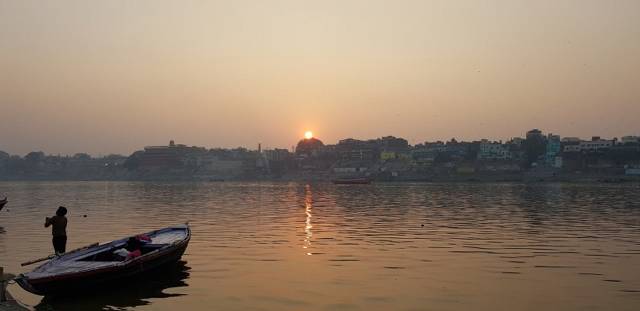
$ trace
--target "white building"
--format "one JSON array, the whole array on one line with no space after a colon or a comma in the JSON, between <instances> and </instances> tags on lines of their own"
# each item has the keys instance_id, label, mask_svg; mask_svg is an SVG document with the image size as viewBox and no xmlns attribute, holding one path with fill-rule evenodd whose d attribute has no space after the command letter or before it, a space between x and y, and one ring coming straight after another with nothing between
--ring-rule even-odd
<instances>
[{"instance_id":1,"label":"white building","mask_svg":"<svg viewBox=\"0 0 640 311\"><path fill-rule=\"evenodd\" d=\"M594 137L589 141L584 141L577 138L567 137L569 138L563 138L562 142L566 144L563 147L563 152L592 152L610 148L615 145L615 140L606 140L599 137Z\"/></svg>"},{"instance_id":2,"label":"white building","mask_svg":"<svg viewBox=\"0 0 640 311\"><path fill-rule=\"evenodd\" d=\"M565 145L563 148L563 152L579 152L582 150L580 144L572 144L570 145Z\"/></svg>"},{"instance_id":3,"label":"white building","mask_svg":"<svg viewBox=\"0 0 640 311\"><path fill-rule=\"evenodd\" d=\"M623 144L630 143L640 143L640 137L638 136L623 136L621 139L621 141Z\"/></svg>"},{"instance_id":4,"label":"white building","mask_svg":"<svg viewBox=\"0 0 640 311\"><path fill-rule=\"evenodd\" d=\"M500 143L495 142L491 142L485 139L483 139L480 144L480 149L478 155L478 159L483 160L493 160L498 159L502 160L507 159L511 159L512 155L507 146Z\"/></svg>"},{"instance_id":5,"label":"white building","mask_svg":"<svg viewBox=\"0 0 640 311\"><path fill-rule=\"evenodd\" d=\"M591 141L584 141L580 142L580 145L581 151L596 151L604 149L608 149L612 147L614 145L614 141L612 140L595 139Z\"/></svg>"}]
</instances>

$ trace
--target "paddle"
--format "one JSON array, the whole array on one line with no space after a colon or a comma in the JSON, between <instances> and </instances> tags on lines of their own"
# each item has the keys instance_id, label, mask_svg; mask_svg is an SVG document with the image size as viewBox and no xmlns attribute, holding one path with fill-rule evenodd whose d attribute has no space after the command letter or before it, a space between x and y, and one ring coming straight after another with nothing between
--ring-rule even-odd
<instances>
[{"instance_id":1,"label":"paddle","mask_svg":"<svg viewBox=\"0 0 640 311\"><path fill-rule=\"evenodd\" d=\"M100 243L94 243L89 245L74 249L64 253L60 255L52 254L48 256L33 260L22 263L21 262L21 266L31 265L32 264L43 261L52 259L58 256L59 256L73 252L89 248L100 245L98 244Z\"/></svg>"}]
</instances>

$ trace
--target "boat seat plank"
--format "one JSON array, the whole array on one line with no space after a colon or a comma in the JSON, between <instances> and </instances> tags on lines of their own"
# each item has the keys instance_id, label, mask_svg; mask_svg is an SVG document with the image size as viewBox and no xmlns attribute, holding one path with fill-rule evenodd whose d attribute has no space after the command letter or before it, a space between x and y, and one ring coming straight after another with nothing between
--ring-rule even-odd
<instances>
[{"instance_id":1,"label":"boat seat plank","mask_svg":"<svg viewBox=\"0 0 640 311\"><path fill-rule=\"evenodd\" d=\"M186 232L182 230L173 230L165 232L158 233L158 234L151 237L151 243L154 244L169 244L182 240L186 237Z\"/></svg>"},{"instance_id":2,"label":"boat seat plank","mask_svg":"<svg viewBox=\"0 0 640 311\"><path fill-rule=\"evenodd\" d=\"M100 268L108 266L112 266L120 263L116 261L105 261L101 262L89 261L67 261L65 262L60 262L54 265L49 265L43 266L39 269L30 273L29 272L30 277L37 278L68 273L73 273L88 270Z\"/></svg>"}]
</instances>

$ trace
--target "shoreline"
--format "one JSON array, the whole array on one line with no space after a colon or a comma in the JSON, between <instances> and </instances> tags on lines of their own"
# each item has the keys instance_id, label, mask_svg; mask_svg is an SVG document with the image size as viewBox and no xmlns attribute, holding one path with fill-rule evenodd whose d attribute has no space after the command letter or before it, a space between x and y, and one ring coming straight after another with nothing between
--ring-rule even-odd
<instances>
[{"instance_id":1,"label":"shoreline","mask_svg":"<svg viewBox=\"0 0 640 311\"><path fill-rule=\"evenodd\" d=\"M0 266L0 298L4 298L4 301L0 301L0 311L20 311L31 310L33 309L23 304L14 298L10 293L7 288L8 283L15 277L13 274L8 273L4 273L4 269Z\"/></svg>"},{"instance_id":2,"label":"shoreline","mask_svg":"<svg viewBox=\"0 0 640 311\"><path fill-rule=\"evenodd\" d=\"M550 176L476 175L468 176L432 176L401 178L372 179L373 183L380 184L403 183L522 183L526 184L537 183L565 183L588 184L631 184L640 183L640 176L630 176L624 175L616 176L609 175L568 176L564 175ZM332 179L325 176L314 177L310 176L300 177L286 176L281 177L227 178L217 178L213 179L201 178L156 178L134 179L77 179L31 178L0 179L0 182L188 182L207 182L214 183L237 182L308 182L331 183Z\"/></svg>"},{"instance_id":3,"label":"shoreline","mask_svg":"<svg viewBox=\"0 0 640 311\"><path fill-rule=\"evenodd\" d=\"M7 300L8 301L0 302L0 311L27 311L34 310L23 304L14 298L8 291L5 292Z\"/></svg>"}]
</instances>

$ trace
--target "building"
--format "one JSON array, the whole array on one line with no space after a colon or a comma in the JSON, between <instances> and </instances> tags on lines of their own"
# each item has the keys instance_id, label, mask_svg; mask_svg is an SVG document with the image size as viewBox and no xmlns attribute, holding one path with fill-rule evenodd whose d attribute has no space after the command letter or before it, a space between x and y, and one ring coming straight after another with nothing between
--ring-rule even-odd
<instances>
[{"instance_id":1,"label":"building","mask_svg":"<svg viewBox=\"0 0 640 311\"><path fill-rule=\"evenodd\" d=\"M212 177L226 176L224 177L235 176L242 174L244 169L244 162L240 160L222 159L215 155L210 153L198 157L199 166L199 174Z\"/></svg>"},{"instance_id":2,"label":"building","mask_svg":"<svg viewBox=\"0 0 640 311\"><path fill-rule=\"evenodd\" d=\"M173 140L171 140L168 146L149 146L144 148L144 151L134 154L137 159L137 167L143 169L181 169L187 166L198 166L199 159L200 155L208 153L206 149L202 147L191 147L181 144L175 144Z\"/></svg>"},{"instance_id":3,"label":"building","mask_svg":"<svg viewBox=\"0 0 640 311\"><path fill-rule=\"evenodd\" d=\"M545 162L547 166L556 167L561 166L561 159L559 163L556 158L557 158L561 151L562 150L560 136L556 135L549 134L547 138L547 142L545 156Z\"/></svg>"},{"instance_id":4,"label":"building","mask_svg":"<svg viewBox=\"0 0 640 311\"><path fill-rule=\"evenodd\" d=\"M640 167L626 167L625 170L625 175L636 176L640 176Z\"/></svg>"},{"instance_id":5,"label":"building","mask_svg":"<svg viewBox=\"0 0 640 311\"><path fill-rule=\"evenodd\" d=\"M180 155L181 151L187 146L181 145L176 145L172 139L168 146L148 146L144 148L144 152L140 154L139 163L140 168L169 167L180 166L182 163Z\"/></svg>"},{"instance_id":6,"label":"building","mask_svg":"<svg viewBox=\"0 0 640 311\"><path fill-rule=\"evenodd\" d=\"M535 129L531 130L526 133L526 139L528 140L535 139L539 139L544 138L541 131L538 129Z\"/></svg>"},{"instance_id":7,"label":"building","mask_svg":"<svg viewBox=\"0 0 640 311\"><path fill-rule=\"evenodd\" d=\"M480 149L477 156L478 160L502 160L511 159L512 157L511 153L508 147L499 142L491 142L483 138L480 143Z\"/></svg>"},{"instance_id":8,"label":"building","mask_svg":"<svg viewBox=\"0 0 640 311\"><path fill-rule=\"evenodd\" d=\"M322 141L313 137L306 139L306 138L299 141L296 147L295 152L297 156L302 157L312 157L317 155L320 150L325 146Z\"/></svg>"},{"instance_id":9,"label":"building","mask_svg":"<svg viewBox=\"0 0 640 311\"><path fill-rule=\"evenodd\" d=\"M580 143L576 143L578 144L567 144L563 146L563 152L567 153L576 152L581 152L582 148L581 149Z\"/></svg>"},{"instance_id":10,"label":"building","mask_svg":"<svg viewBox=\"0 0 640 311\"><path fill-rule=\"evenodd\" d=\"M417 148L413 150L412 149L411 155L413 160L416 165L421 166L430 166L434 163L438 153L428 149L428 148L423 147L421 148Z\"/></svg>"},{"instance_id":11,"label":"building","mask_svg":"<svg viewBox=\"0 0 640 311\"><path fill-rule=\"evenodd\" d=\"M284 161L290 159L291 155L291 154L287 149L283 149L275 148L277 149L269 150L265 150L264 153L267 160L272 161Z\"/></svg>"},{"instance_id":12,"label":"building","mask_svg":"<svg viewBox=\"0 0 640 311\"><path fill-rule=\"evenodd\" d=\"M606 150L610 149L616 144L616 140L608 140L602 139L598 136L594 136L590 141L584 141L574 137L570 137L562 139L562 151L566 153L579 152L594 152Z\"/></svg>"},{"instance_id":13,"label":"building","mask_svg":"<svg viewBox=\"0 0 640 311\"><path fill-rule=\"evenodd\" d=\"M636 144L640 143L640 137L638 136L625 136L621 137L621 143L624 144Z\"/></svg>"},{"instance_id":14,"label":"building","mask_svg":"<svg viewBox=\"0 0 640 311\"><path fill-rule=\"evenodd\" d=\"M562 144L563 143L569 143L567 144L576 143L580 143L581 141L581 139L577 137L565 137L561 139Z\"/></svg>"},{"instance_id":15,"label":"building","mask_svg":"<svg viewBox=\"0 0 640 311\"><path fill-rule=\"evenodd\" d=\"M387 136L376 140L375 144L383 151L398 153L407 153L409 149L408 141L402 138L397 138L393 136Z\"/></svg>"},{"instance_id":16,"label":"building","mask_svg":"<svg viewBox=\"0 0 640 311\"><path fill-rule=\"evenodd\" d=\"M414 147L415 150L419 150L419 152L428 152L433 154L438 155L444 156L444 158L449 158L455 161L463 159L469 152L470 143L466 142L459 142L454 139L452 139L446 143L441 141L433 142L426 142L419 144Z\"/></svg>"},{"instance_id":17,"label":"building","mask_svg":"<svg viewBox=\"0 0 640 311\"><path fill-rule=\"evenodd\" d=\"M580 150L584 152L592 152L601 151L606 149L610 149L614 144L616 142L613 140L606 140L602 139L598 136L594 136L591 141L581 141L579 145L580 146Z\"/></svg>"},{"instance_id":18,"label":"building","mask_svg":"<svg viewBox=\"0 0 640 311\"><path fill-rule=\"evenodd\" d=\"M349 139L340 140L336 147L336 151L338 155L338 159L342 161L374 161L379 157L381 149L376 143L376 140L371 140L365 141L348 138Z\"/></svg>"},{"instance_id":19,"label":"building","mask_svg":"<svg viewBox=\"0 0 640 311\"><path fill-rule=\"evenodd\" d=\"M397 158L397 153L392 151L382 151L380 155L380 160L382 161L386 161L393 160Z\"/></svg>"},{"instance_id":20,"label":"building","mask_svg":"<svg viewBox=\"0 0 640 311\"><path fill-rule=\"evenodd\" d=\"M526 139L524 139L520 137L513 137L508 143L513 145L520 146L522 145L525 140Z\"/></svg>"}]
</instances>

